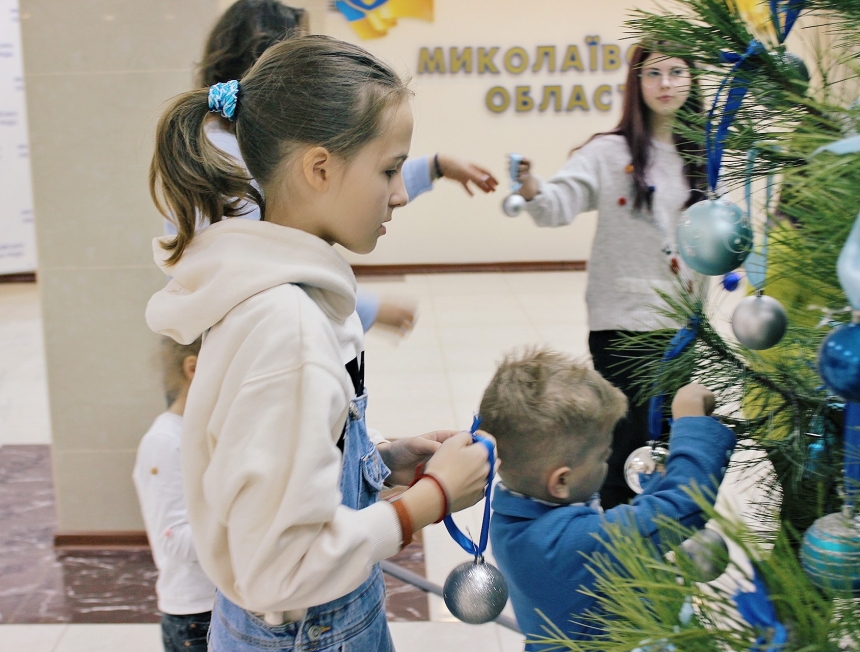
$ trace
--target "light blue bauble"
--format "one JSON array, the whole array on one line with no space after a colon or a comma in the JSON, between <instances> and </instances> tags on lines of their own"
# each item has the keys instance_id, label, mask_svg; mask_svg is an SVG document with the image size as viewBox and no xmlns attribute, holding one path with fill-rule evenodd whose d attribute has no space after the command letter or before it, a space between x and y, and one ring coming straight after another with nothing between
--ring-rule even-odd
<instances>
[{"instance_id":1,"label":"light blue bauble","mask_svg":"<svg viewBox=\"0 0 860 652\"><path fill-rule=\"evenodd\" d=\"M686 210L683 214L677 228L677 239L680 255L690 268L702 274L714 276L727 274L741 265L751 250L753 241L753 232L750 222L738 206L722 199L708 199L696 203Z\"/></svg>"},{"instance_id":2,"label":"light blue bauble","mask_svg":"<svg viewBox=\"0 0 860 652\"><path fill-rule=\"evenodd\" d=\"M800 552L802 565L814 584L820 588L845 593L850 592L860 597L860 529L856 520L840 513L834 513L818 519L807 531L804 537Z\"/></svg>"},{"instance_id":3,"label":"light blue bauble","mask_svg":"<svg viewBox=\"0 0 860 652\"><path fill-rule=\"evenodd\" d=\"M818 371L828 389L835 394L851 402L860 402L860 323L848 323L834 329L823 341L819 349L818 364Z\"/></svg>"}]
</instances>

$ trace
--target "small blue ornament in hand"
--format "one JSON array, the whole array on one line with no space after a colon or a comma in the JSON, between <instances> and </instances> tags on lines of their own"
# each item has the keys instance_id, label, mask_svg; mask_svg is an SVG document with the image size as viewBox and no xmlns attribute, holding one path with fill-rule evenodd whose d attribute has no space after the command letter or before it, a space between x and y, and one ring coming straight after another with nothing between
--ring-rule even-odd
<instances>
[{"instance_id":1,"label":"small blue ornament in hand","mask_svg":"<svg viewBox=\"0 0 860 652\"><path fill-rule=\"evenodd\" d=\"M683 214L677 228L677 240L681 256L690 268L702 274L716 276L726 274L739 267L744 261L752 248L753 232L750 222L738 206L723 199L708 199L696 203L686 210Z\"/></svg>"}]
</instances>

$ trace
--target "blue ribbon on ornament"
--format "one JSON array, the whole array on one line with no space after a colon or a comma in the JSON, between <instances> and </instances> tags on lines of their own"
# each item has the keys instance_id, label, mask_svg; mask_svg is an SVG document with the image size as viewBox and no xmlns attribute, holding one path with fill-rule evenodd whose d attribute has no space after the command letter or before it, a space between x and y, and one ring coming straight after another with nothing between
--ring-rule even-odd
<instances>
[{"instance_id":1,"label":"blue ribbon on ornament","mask_svg":"<svg viewBox=\"0 0 860 652\"><path fill-rule=\"evenodd\" d=\"M754 568L753 575L754 591L750 592L738 591L733 597L740 614L751 627L766 629L773 636L767 637L764 632L758 636L754 647L750 648L750 652L780 652L787 640L787 629L778 621L775 608L769 596L766 585Z\"/></svg>"},{"instance_id":2,"label":"blue ribbon on ornament","mask_svg":"<svg viewBox=\"0 0 860 652\"><path fill-rule=\"evenodd\" d=\"M708 183L712 191L716 190L724 147L729 128L734 119L737 112L748 89L748 82L744 79L737 80L736 74L747 62L751 58L764 52L765 48L761 43L753 38L743 54L728 52L721 53L720 57L722 62L735 64L719 86L707 118L705 129L705 145L707 158L706 163ZM721 96L726 84L730 84L719 123L714 134L713 121Z\"/></svg>"},{"instance_id":3,"label":"blue ribbon on ornament","mask_svg":"<svg viewBox=\"0 0 860 652\"><path fill-rule=\"evenodd\" d=\"M756 291L762 290L765 284L767 269L768 235L770 223L770 215L769 211L772 198L773 175L768 175L766 183L765 210L767 217L764 229L762 244L758 249L753 248L744 262L744 267L746 271L748 280ZM747 217L752 222L752 175L755 159L758 153L757 149L753 148L748 153L748 158L744 184L744 189Z\"/></svg>"},{"instance_id":4,"label":"blue ribbon on ornament","mask_svg":"<svg viewBox=\"0 0 860 652\"><path fill-rule=\"evenodd\" d=\"M492 482L495 466L495 447L490 440L477 434L478 429L481 423L481 416L475 415L470 431L474 443L479 443L486 446L490 468L489 472L487 486L485 490L485 500L480 539L477 545L466 535L459 530L450 514L444 518L445 526L452 538L467 552L473 554L476 558L482 556L488 545Z\"/></svg>"},{"instance_id":5,"label":"blue ribbon on ornament","mask_svg":"<svg viewBox=\"0 0 860 652\"><path fill-rule=\"evenodd\" d=\"M787 37L804 7L806 0L789 0L785 1L775 0L769 0L772 21L778 38L779 43L783 43Z\"/></svg>"},{"instance_id":6,"label":"blue ribbon on ornament","mask_svg":"<svg viewBox=\"0 0 860 652\"><path fill-rule=\"evenodd\" d=\"M661 363L672 360L680 356L696 339L701 322L701 317L698 313L690 317L688 324L676 332L669 344L661 359ZM663 407L665 400L665 394L659 394L652 397L649 402L649 431L652 441L656 441L662 433Z\"/></svg>"}]
</instances>

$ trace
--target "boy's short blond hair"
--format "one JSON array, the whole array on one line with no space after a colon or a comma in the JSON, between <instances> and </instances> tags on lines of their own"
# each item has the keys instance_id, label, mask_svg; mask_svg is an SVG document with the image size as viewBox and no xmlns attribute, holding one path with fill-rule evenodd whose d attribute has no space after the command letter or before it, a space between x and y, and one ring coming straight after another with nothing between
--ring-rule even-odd
<instances>
[{"instance_id":1,"label":"boy's short blond hair","mask_svg":"<svg viewBox=\"0 0 860 652\"><path fill-rule=\"evenodd\" d=\"M575 464L579 453L599 429L610 428L627 413L627 400L625 395L584 362L562 353L543 348L534 348L509 354L500 365L485 392L481 403L482 429L496 437L501 462L500 473L507 484L528 485L540 480L539 475L549 467Z\"/></svg>"}]
</instances>

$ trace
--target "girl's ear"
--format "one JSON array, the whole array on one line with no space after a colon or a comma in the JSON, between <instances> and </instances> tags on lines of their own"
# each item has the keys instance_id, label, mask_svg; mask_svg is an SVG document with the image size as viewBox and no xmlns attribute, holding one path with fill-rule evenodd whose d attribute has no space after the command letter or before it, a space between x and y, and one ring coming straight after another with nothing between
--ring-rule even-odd
<instances>
[{"instance_id":1,"label":"girl's ear","mask_svg":"<svg viewBox=\"0 0 860 652\"><path fill-rule=\"evenodd\" d=\"M182 363L182 367L183 375L186 380L190 382L193 378L196 371L197 355L189 355L183 359Z\"/></svg>"},{"instance_id":2,"label":"girl's ear","mask_svg":"<svg viewBox=\"0 0 860 652\"><path fill-rule=\"evenodd\" d=\"M552 497L563 500L569 499L571 493L570 478L571 468L565 466L557 469L552 472L547 483L546 490Z\"/></svg>"},{"instance_id":3,"label":"girl's ear","mask_svg":"<svg viewBox=\"0 0 860 652\"><path fill-rule=\"evenodd\" d=\"M315 146L306 150L302 158L302 173L305 180L310 186L319 192L325 192L330 188L335 161L331 153L323 147Z\"/></svg>"}]
</instances>

